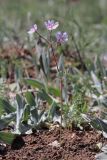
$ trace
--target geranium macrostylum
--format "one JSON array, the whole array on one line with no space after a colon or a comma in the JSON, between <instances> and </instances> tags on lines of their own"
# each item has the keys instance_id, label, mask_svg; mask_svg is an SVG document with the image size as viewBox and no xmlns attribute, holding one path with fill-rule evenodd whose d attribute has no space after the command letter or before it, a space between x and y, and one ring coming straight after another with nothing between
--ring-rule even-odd
<instances>
[{"instance_id":1,"label":"geranium macrostylum","mask_svg":"<svg viewBox=\"0 0 107 160\"><path fill-rule=\"evenodd\" d=\"M56 38L58 43L63 43L68 41L68 34L65 32L60 32L60 31L56 33Z\"/></svg>"},{"instance_id":2,"label":"geranium macrostylum","mask_svg":"<svg viewBox=\"0 0 107 160\"><path fill-rule=\"evenodd\" d=\"M51 31L55 29L59 26L59 22L55 22L54 20L49 20L45 22L44 21L45 27L46 25L47 30Z\"/></svg>"},{"instance_id":3,"label":"geranium macrostylum","mask_svg":"<svg viewBox=\"0 0 107 160\"><path fill-rule=\"evenodd\" d=\"M37 25L35 23L30 29L28 32L28 34L32 34L37 31Z\"/></svg>"}]
</instances>

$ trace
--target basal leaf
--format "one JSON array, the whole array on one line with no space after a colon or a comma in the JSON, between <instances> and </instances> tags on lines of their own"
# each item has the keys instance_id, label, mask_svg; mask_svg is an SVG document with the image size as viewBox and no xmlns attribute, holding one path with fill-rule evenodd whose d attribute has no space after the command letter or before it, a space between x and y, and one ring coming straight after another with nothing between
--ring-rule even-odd
<instances>
[{"instance_id":1,"label":"basal leaf","mask_svg":"<svg viewBox=\"0 0 107 160\"><path fill-rule=\"evenodd\" d=\"M25 82L26 83L31 86L35 88L41 89L45 88L44 84L38 80L30 79L26 79L24 80Z\"/></svg>"},{"instance_id":2,"label":"basal leaf","mask_svg":"<svg viewBox=\"0 0 107 160\"><path fill-rule=\"evenodd\" d=\"M99 130L103 131L107 133L107 124L100 119L98 118L94 118L96 119L91 120L91 122L90 122L93 127Z\"/></svg>"},{"instance_id":3,"label":"basal leaf","mask_svg":"<svg viewBox=\"0 0 107 160\"><path fill-rule=\"evenodd\" d=\"M36 106L36 103L34 97L31 92L26 92L25 95L27 101L30 106Z\"/></svg>"},{"instance_id":4,"label":"basal leaf","mask_svg":"<svg viewBox=\"0 0 107 160\"><path fill-rule=\"evenodd\" d=\"M48 90L49 94L54 95L52 96L60 97L60 90L57 88L55 88L51 86L47 88L49 89Z\"/></svg>"},{"instance_id":5,"label":"basal leaf","mask_svg":"<svg viewBox=\"0 0 107 160\"><path fill-rule=\"evenodd\" d=\"M25 103L22 97L18 95L16 95L17 105L16 119L16 128L17 132L20 127L20 124L22 117L24 111Z\"/></svg>"},{"instance_id":6,"label":"basal leaf","mask_svg":"<svg viewBox=\"0 0 107 160\"><path fill-rule=\"evenodd\" d=\"M4 99L1 99L0 97L0 113L4 112L3 111L7 113L8 114L14 112L16 109L12 106L9 104L9 102Z\"/></svg>"},{"instance_id":7,"label":"basal leaf","mask_svg":"<svg viewBox=\"0 0 107 160\"><path fill-rule=\"evenodd\" d=\"M1 130L7 127L10 122L11 124L11 121L14 121L16 116L16 113L11 113L7 115L0 119L0 130Z\"/></svg>"},{"instance_id":8,"label":"basal leaf","mask_svg":"<svg viewBox=\"0 0 107 160\"><path fill-rule=\"evenodd\" d=\"M24 109L23 116L23 120L24 122L28 122L28 120L30 116L30 106L28 105L26 105Z\"/></svg>"},{"instance_id":9,"label":"basal leaf","mask_svg":"<svg viewBox=\"0 0 107 160\"><path fill-rule=\"evenodd\" d=\"M53 101L53 100L50 95L47 94L45 90L40 90L38 93L38 95L41 99L46 101L51 105Z\"/></svg>"},{"instance_id":10,"label":"basal leaf","mask_svg":"<svg viewBox=\"0 0 107 160\"><path fill-rule=\"evenodd\" d=\"M91 71L91 76L94 83L94 85L98 92L101 94L103 93L101 83L93 71Z\"/></svg>"},{"instance_id":11,"label":"basal leaf","mask_svg":"<svg viewBox=\"0 0 107 160\"><path fill-rule=\"evenodd\" d=\"M1 131L0 134L0 141L4 141L3 142L8 144L12 144L13 140L15 139L17 135L10 133Z\"/></svg>"},{"instance_id":12,"label":"basal leaf","mask_svg":"<svg viewBox=\"0 0 107 160\"><path fill-rule=\"evenodd\" d=\"M31 111L31 119L35 125L37 123L39 119L38 112L37 108L36 107L32 110Z\"/></svg>"}]
</instances>

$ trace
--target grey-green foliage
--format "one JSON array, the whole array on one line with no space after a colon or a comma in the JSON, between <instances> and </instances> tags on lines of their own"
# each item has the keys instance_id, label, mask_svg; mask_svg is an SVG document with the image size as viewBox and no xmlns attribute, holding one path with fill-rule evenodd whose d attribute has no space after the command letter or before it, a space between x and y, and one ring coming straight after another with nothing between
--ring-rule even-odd
<instances>
[{"instance_id":1,"label":"grey-green foliage","mask_svg":"<svg viewBox=\"0 0 107 160\"><path fill-rule=\"evenodd\" d=\"M24 134L28 132L29 130L31 133L32 129L40 129L43 124L48 118L48 116L53 117L53 111L49 108L48 110L47 108L45 109L43 105L43 101L44 102L48 103L48 105L54 107L53 104L54 103L56 102L52 95L57 96L55 95L59 95L59 90L55 88L51 87L49 87L47 88L43 83L36 80L28 79L26 79L25 82L26 82L37 89L38 89L33 95L32 93L27 91L24 96L20 95L17 94L15 99L13 100L12 105L6 99L0 98L0 129L3 129L10 125L14 129L11 131L15 134ZM48 93L47 91L48 88ZM49 115L51 114L52 116Z\"/></svg>"},{"instance_id":2,"label":"grey-green foliage","mask_svg":"<svg viewBox=\"0 0 107 160\"><path fill-rule=\"evenodd\" d=\"M101 72L101 68L100 67L100 71L102 74L101 77L99 77L98 77L97 73L100 73L96 71L98 70L97 69L99 68L95 67L97 68L96 70L95 68L96 75L92 70L91 73L91 78L93 83L91 85L91 98L94 103L92 105L90 109L89 115L86 116L86 118L94 128L103 132L104 134L102 135L106 136L107 130L107 102L106 87L106 83L102 78L100 78L104 76L103 73ZM104 67L103 69L105 70ZM97 114L98 112L98 116ZM95 107L95 110L94 109ZM95 112L95 115L94 113Z\"/></svg>"},{"instance_id":3,"label":"grey-green foliage","mask_svg":"<svg viewBox=\"0 0 107 160\"><path fill-rule=\"evenodd\" d=\"M36 118L36 116L35 117L36 119L34 120L38 122L37 123L41 121L42 119L45 120L47 115L48 117L49 115L48 119L49 117L48 121L49 120L51 116L51 121L57 113L56 112L56 108L60 106L57 101L57 98L60 97L60 91L59 89L49 85L45 84L40 81L39 82L36 78L35 80L33 79L25 79L25 82L29 85L35 88L36 90L37 88L37 97L35 97L39 99L37 100L36 101L36 108L34 108L35 115L37 115L38 115L38 118ZM41 102L46 102L48 104L47 108L48 108L44 114L43 113L44 108L42 111L42 113L39 109L39 100L41 100ZM33 99L31 94L28 97L28 92L26 96L28 98L26 99L30 102L28 103L31 103L30 99ZM33 103L35 102L33 101L32 101ZM42 107L43 109L43 106ZM33 115L33 112L32 113Z\"/></svg>"},{"instance_id":4,"label":"grey-green foliage","mask_svg":"<svg viewBox=\"0 0 107 160\"><path fill-rule=\"evenodd\" d=\"M86 114L84 113L88 113L88 104L86 100L85 99L85 92L86 92L84 87L82 87L79 85L75 86L75 87L72 99L72 106L71 104L70 109L69 116L74 123L77 124L79 123L80 124L82 123L83 119L81 115L82 113Z\"/></svg>"},{"instance_id":5,"label":"grey-green foliage","mask_svg":"<svg viewBox=\"0 0 107 160\"><path fill-rule=\"evenodd\" d=\"M0 130L1 130L10 126L13 128L12 133L17 134L24 134L28 132L28 131L32 132L31 131L34 127L36 130L39 126L40 129L40 124L46 120L45 112L42 108L42 110L39 109L39 98L35 99L31 93L30 92L26 92L25 97L24 97L20 95L16 95L16 97L14 101L13 106L6 100L1 98L0 101L0 106L2 113L1 111L0 120ZM5 136L5 133L3 138L2 133L0 133L0 141L1 139L2 141ZM12 134L10 136L11 140L13 140L15 136L12 136ZM7 143L9 142L10 143L9 139L7 139ZM6 139L4 140L5 142L6 140ZM26 100L25 98L26 96Z\"/></svg>"},{"instance_id":6,"label":"grey-green foliage","mask_svg":"<svg viewBox=\"0 0 107 160\"><path fill-rule=\"evenodd\" d=\"M14 134L1 131L0 132L0 141L4 142L8 144L12 144L13 140L15 139L17 135Z\"/></svg>"}]
</instances>

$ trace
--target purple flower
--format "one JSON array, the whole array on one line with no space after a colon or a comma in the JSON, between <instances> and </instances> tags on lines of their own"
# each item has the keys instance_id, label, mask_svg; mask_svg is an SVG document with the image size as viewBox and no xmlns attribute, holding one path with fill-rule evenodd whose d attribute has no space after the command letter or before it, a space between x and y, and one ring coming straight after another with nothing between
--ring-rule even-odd
<instances>
[{"instance_id":1,"label":"purple flower","mask_svg":"<svg viewBox=\"0 0 107 160\"><path fill-rule=\"evenodd\" d=\"M37 31L37 25L35 23L30 29L28 32L28 34L32 34Z\"/></svg>"},{"instance_id":2,"label":"purple flower","mask_svg":"<svg viewBox=\"0 0 107 160\"><path fill-rule=\"evenodd\" d=\"M65 32L60 32L60 31L56 33L56 38L58 43L63 43L68 41L68 34Z\"/></svg>"},{"instance_id":3,"label":"purple flower","mask_svg":"<svg viewBox=\"0 0 107 160\"><path fill-rule=\"evenodd\" d=\"M49 20L45 22L44 23L46 28L48 28L46 29L50 31L56 29L59 25L59 23L54 21L55 20Z\"/></svg>"}]
</instances>

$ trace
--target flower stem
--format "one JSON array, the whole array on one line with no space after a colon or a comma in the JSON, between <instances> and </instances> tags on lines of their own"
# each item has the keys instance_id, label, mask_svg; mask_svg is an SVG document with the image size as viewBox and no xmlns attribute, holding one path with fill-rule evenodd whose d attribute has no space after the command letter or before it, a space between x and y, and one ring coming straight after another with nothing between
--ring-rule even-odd
<instances>
[{"instance_id":1,"label":"flower stem","mask_svg":"<svg viewBox=\"0 0 107 160\"><path fill-rule=\"evenodd\" d=\"M63 80L61 76L60 81L60 90L61 94L60 92L61 96L60 94L61 104L61 125L62 127L62 122L63 118L62 115L63 109L62 111L63 103L62 91L63 87Z\"/></svg>"},{"instance_id":2,"label":"flower stem","mask_svg":"<svg viewBox=\"0 0 107 160\"><path fill-rule=\"evenodd\" d=\"M47 39L43 36L37 31L36 32L40 37L46 41L48 45L51 45L51 43L52 42L48 41L48 39Z\"/></svg>"},{"instance_id":3,"label":"flower stem","mask_svg":"<svg viewBox=\"0 0 107 160\"><path fill-rule=\"evenodd\" d=\"M36 33L43 39L44 39L51 49L51 53L52 52L55 63L55 64L57 68L57 74L58 72L60 77L60 71L58 65L58 63L55 56L54 49L54 48L51 41L51 31L50 34L50 41L44 37L37 31ZM60 79L60 92L61 106L61 127L62 125L62 111L63 101L62 94L63 84L63 80L61 76Z\"/></svg>"}]
</instances>

